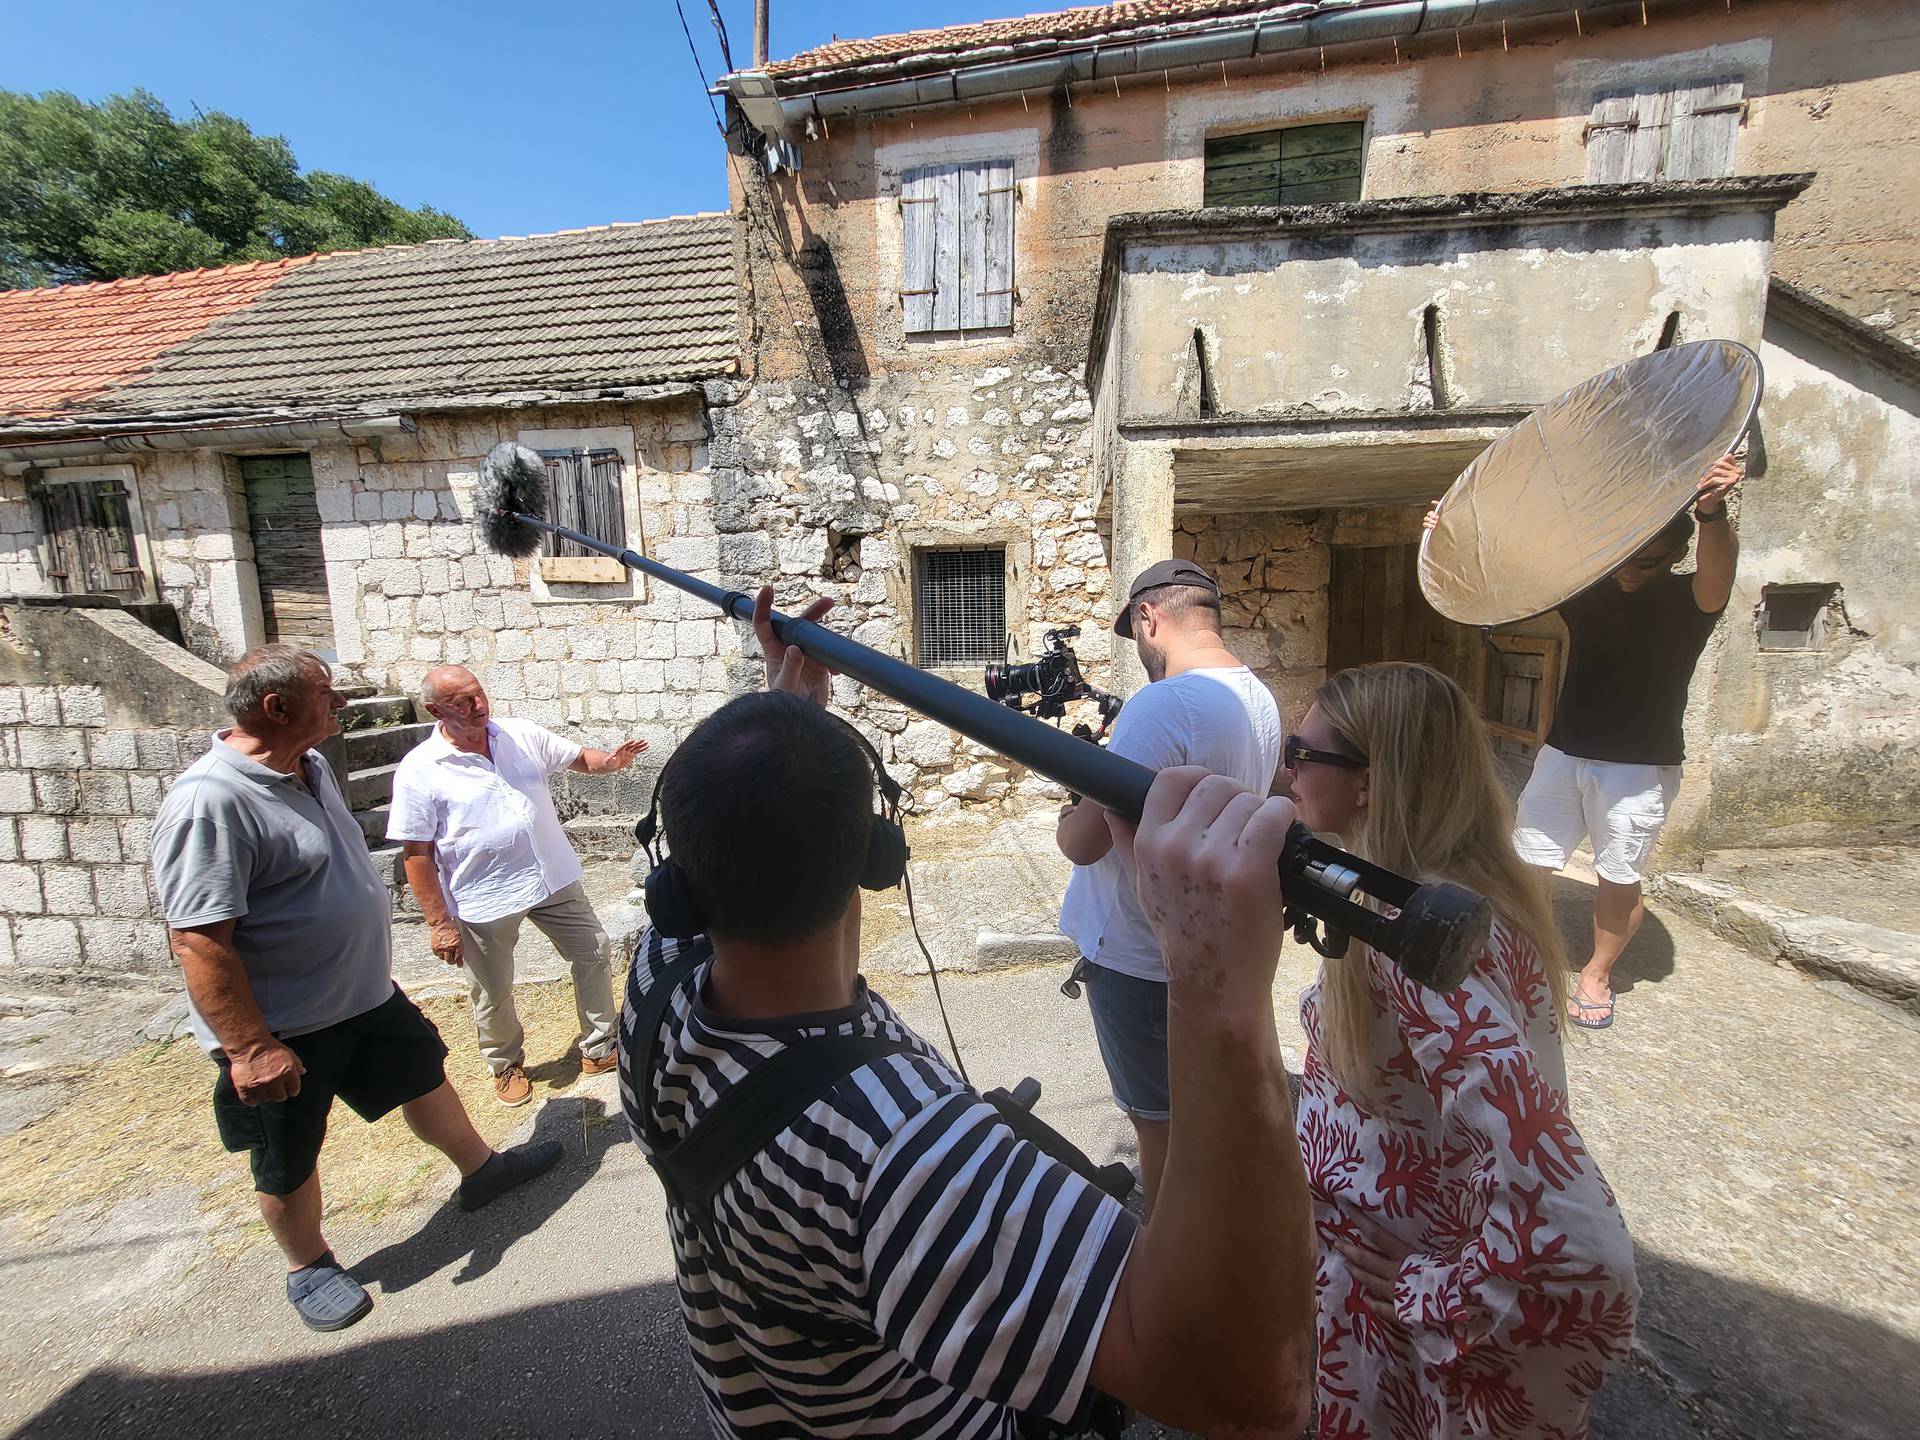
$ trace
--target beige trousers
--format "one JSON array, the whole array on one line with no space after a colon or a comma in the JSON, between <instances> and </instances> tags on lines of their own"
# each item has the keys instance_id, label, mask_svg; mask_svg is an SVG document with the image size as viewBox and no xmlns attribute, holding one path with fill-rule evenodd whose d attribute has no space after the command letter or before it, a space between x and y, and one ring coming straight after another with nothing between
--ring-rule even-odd
<instances>
[{"instance_id":1,"label":"beige trousers","mask_svg":"<svg viewBox=\"0 0 1920 1440\"><path fill-rule=\"evenodd\" d=\"M614 1049L618 1019L612 992L610 943L579 881L560 889L535 908L482 923L459 922L480 1052L496 1075L510 1066L525 1064L524 1033L514 1002L514 951L523 920L530 919L570 964L580 1027L579 1044L582 1055L599 1060Z\"/></svg>"}]
</instances>

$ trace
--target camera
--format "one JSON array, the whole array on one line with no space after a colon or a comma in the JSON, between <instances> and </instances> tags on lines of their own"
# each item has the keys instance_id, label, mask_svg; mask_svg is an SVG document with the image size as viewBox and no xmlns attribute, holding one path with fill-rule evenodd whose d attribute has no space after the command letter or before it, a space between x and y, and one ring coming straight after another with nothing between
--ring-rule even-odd
<instances>
[{"instance_id":1,"label":"camera","mask_svg":"<svg viewBox=\"0 0 1920 1440\"><path fill-rule=\"evenodd\" d=\"M1084 700L1096 703L1102 721L1098 732L1083 724L1074 726L1073 733L1096 743L1121 710L1122 700L1087 683L1070 642L1080 634L1077 624L1046 631L1042 652L1033 662L990 664L985 667L984 686L987 697L1014 710L1048 720L1062 719L1068 702ZM1022 703L1030 696L1035 697L1031 704Z\"/></svg>"}]
</instances>

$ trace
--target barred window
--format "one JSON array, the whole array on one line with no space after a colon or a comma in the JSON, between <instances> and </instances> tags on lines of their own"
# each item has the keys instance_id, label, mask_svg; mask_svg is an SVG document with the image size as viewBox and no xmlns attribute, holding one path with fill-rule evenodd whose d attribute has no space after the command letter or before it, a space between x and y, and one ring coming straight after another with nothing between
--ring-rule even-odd
<instances>
[{"instance_id":1,"label":"barred window","mask_svg":"<svg viewBox=\"0 0 1920 1440\"><path fill-rule=\"evenodd\" d=\"M922 548L914 552L916 662L924 667L971 666L1003 659L1006 635L1005 550L1002 546L971 548Z\"/></svg>"},{"instance_id":2,"label":"barred window","mask_svg":"<svg viewBox=\"0 0 1920 1440\"><path fill-rule=\"evenodd\" d=\"M627 544L622 478L622 458L616 449L569 449L539 451L547 465L549 520L624 548ZM598 554L548 533L545 554L552 557L578 557Z\"/></svg>"}]
</instances>

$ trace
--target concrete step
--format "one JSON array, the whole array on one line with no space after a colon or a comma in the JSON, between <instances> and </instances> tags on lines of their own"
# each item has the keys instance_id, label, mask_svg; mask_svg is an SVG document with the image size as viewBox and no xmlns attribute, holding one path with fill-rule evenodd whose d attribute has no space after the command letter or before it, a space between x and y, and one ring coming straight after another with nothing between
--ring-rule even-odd
<instances>
[{"instance_id":1,"label":"concrete step","mask_svg":"<svg viewBox=\"0 0 1920 1440\"><path fill-rule=\"evenodd\" d=\"M337 681L332 688L350 701L374 697L378 693L376 687L371 684L352 681Z\"/></svg>"},{"instance_id":2,"label":"concrete step","mask_svg":"<svg viewBox=\"0 0 1920 1440\"><path fill-rule=\"evenodd\" d=\"M345 747L350 773L395 764L430 735L435 727L433 722L378 726L374 728L349 732L345 737Z\"/></svg>"},{"instance_id":3,"label":"concrete step","mask_svg":"<svg viewBox=\"0 0 1920 1440\"><path fill-rule=\"evenodd\" d=\"M351 771L347 786L347 799L350 810L358 812L387 804L391 796L392 783L397 763Z\"/></svg>"},{"instance_id":4,"label":"concrete step","mask_svg":"<svg viewBox=\"0 0 1920 1440\"><path fill-rule=\"evenodd\" d=\"M412 700L400 695L370 694L351 698L341 714L342 729L349 733L380 726L413 723L415 716Z\"/></svg>"},{"instance_id":5,"label":"concrete step","mask_svg":"<svg viewBox=\"0 0 1920 1440\"><path fill-rule=\"evenodd\" d=\"M390 815L391 805L384 802L355 812L355 817L370 846L384 846Z\"/></svg>"},{"instance_id":6,"label":"concrete step","mask_svg":"<svg viewBox=\"0 0 1920 1440\"><path fill-rule=\"evenodd\" d=\"M634 832L635 816L582 816L565 822L564 829L569 842L582 860L607 859L628 859L637 848Z\"/></svg>"}]
</instances>

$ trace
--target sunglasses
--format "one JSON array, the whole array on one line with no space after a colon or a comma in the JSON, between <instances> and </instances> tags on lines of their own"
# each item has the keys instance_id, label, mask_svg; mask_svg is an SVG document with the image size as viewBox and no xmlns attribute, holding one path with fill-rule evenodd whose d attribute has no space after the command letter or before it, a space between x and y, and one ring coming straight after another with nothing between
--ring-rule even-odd
<instances>
[{"instance_id":1,"label":"sunglasses","mask_svg":"<svg viewBox=\"0 0 1920 1440\"><path fill-rule=\"evenodd\" d=\"M1309 747L1296 735L1287 735L1283 743L1283 768L1289 772L1295 771L1302 762L1318 763L1351 770L1366 769L1370 763L1367 759Z\"/></svg>"}]
</instances>

